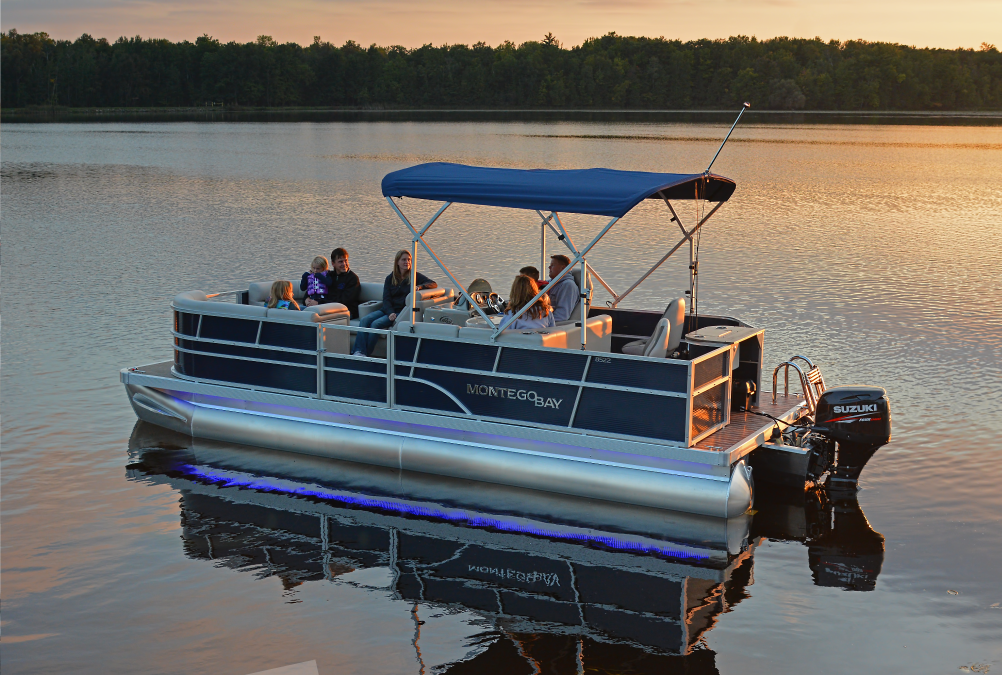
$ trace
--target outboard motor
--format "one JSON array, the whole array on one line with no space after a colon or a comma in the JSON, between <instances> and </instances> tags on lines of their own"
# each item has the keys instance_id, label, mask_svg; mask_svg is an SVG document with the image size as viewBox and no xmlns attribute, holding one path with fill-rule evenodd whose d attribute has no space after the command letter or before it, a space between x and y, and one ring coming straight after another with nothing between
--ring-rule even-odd
<instances>
[{"instance_id":1,"label":"outboard motor","mask_svg":"<svg viewBox=\"0 0 1002 675\"><path fill-rule=\"evenodd\" d=\"M823 436L837 443L837 458L835 467L829 475L829 483L845 485L849 483L855 484L865 464L878 448L888 443L891 437L891 416L886 391L879 387L851 385L829 388L818 397L812 432Z\"/></svg>"}]
</instances>

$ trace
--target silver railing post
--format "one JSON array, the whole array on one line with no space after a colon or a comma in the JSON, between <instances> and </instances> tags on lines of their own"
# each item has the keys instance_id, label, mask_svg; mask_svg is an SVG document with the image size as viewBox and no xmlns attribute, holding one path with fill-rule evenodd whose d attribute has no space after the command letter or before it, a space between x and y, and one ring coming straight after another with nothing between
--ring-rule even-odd
<instances>
[{"instance_id":1,"label":"silver railing post","mask_svg":"<svg viewBox=\"0 0 1002 675\"><path fill-rule=\"evenodd\" d=\"M392 328L386 337L387 360L387 406L393 409L395 400L395 382L394 378L395 372L395 332Z\"/></svg>"},{"instance_id":2,"label":"silver railing post","mask_svg":"<svg viewBox=\"0 0 1002 675\"><path fill-rule=\"evenodd\" d=\"M317 398L323 398L323 379L324 372L325 332L325 327L323 323L317 323Z\"/></svg>"},{"instance_id":3,"label":"silver railing post","mask_svg":"<svg viewBox=\"0 0 1002 675\"><path fill-rule=\"evenodd\" d=\"M546 255L546 236L547 220L544 219L541 223L540 254L540 266L539 271L541 279L547 274Z\"/></svg>"},{"instance_id":4,"label":"silver railing post","mask_svg":"<svg viewBox=\"0 0 1002 675\"><path fill-rule=\"evenodd\" d=\"M588 301L587 292L587 261L582 256L581 261L581 288L579 288L579 297L581 308L581 350L586 350L587 338L587 318L588 310L587 305Z\"/></svg>"},{"instance_id":5,"label":"silver railing post","mask_svg":"<svg viewBox=\"0 0 1002 675\"><path fill-rule=\"evenodd\" d=\"M413 325L416 321L417 297L416 293L417 289L417 258L417 237L412 241L411 252L411 256L412 260L410 280L411 292L411 333L414 330Z\"/></svg>"}]
</instances>

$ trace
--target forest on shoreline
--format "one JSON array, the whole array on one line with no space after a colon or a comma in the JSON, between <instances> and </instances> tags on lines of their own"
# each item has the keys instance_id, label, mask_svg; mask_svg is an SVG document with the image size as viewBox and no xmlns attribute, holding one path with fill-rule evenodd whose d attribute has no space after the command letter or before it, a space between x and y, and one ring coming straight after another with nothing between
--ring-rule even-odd
<instances>
[{"instance_id":1,"label":"forest on shoreline","mask_svg":"<svg viewBox=\"0 0 1002 675\"><path fill-rule=\"evenodd\" d=\"M339 47L316 37L312 44L280 43L265 35L250 43L223 43L206 35L192 42L142 38L96 39L86 34L74 41L52 39L45 33L22 34L13 29L0 35L0 106L6 109L35 106L144 108L213 106L242 107L457 108L622 109L726 109L749 100L755 109L780 110L966 111L1002 110L1002 52L986 43L979 50L918 48L888 43L781 38L760 41L752 37L689 41L607 35L565 49L553 35L521 44L428 45L418 48L362 46L350 41Z\"/></svg>"}]
</instances>

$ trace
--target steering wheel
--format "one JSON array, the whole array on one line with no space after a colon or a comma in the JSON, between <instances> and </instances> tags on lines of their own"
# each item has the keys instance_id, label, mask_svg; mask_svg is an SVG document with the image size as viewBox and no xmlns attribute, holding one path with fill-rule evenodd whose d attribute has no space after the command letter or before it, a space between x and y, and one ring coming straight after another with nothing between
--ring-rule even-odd
<instances>
[{"instance_id":1,"label":"steering wheel","mask_svg":"<svg viewBox=\"0 0 1002 675\"><path fill-rule=\"evenodd\" d=\"M486 300L486 304L494 313L499 314L503 313L506 309L507 303L498 293L491 292Z\"/></svg>"}]
</instances>

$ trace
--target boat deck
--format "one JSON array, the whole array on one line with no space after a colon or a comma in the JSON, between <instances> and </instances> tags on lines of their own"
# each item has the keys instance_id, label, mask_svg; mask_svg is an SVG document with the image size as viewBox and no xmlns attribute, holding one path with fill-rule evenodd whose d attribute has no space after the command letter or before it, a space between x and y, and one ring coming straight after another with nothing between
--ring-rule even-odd
<instances>
[{"instance_id":1,"label":"boat deck","mask_svg":"<svg viewBox=\"0 0 1002 675\"><path fill-rule=\"evenodd\" d=\"M750 413L732 411L730 424L699 441L694 447L701 450L727 452L732 455L732 462L749 453L768 439L776 423L768 418ZM762 392L760 396L760 405L754 406L753 410L767 414L787 422L793 422L801 417L807 411L803 406L804 400L801 396L778 394L776 404L772 404L772 392Z\"/></svg>"}]
</instances>

